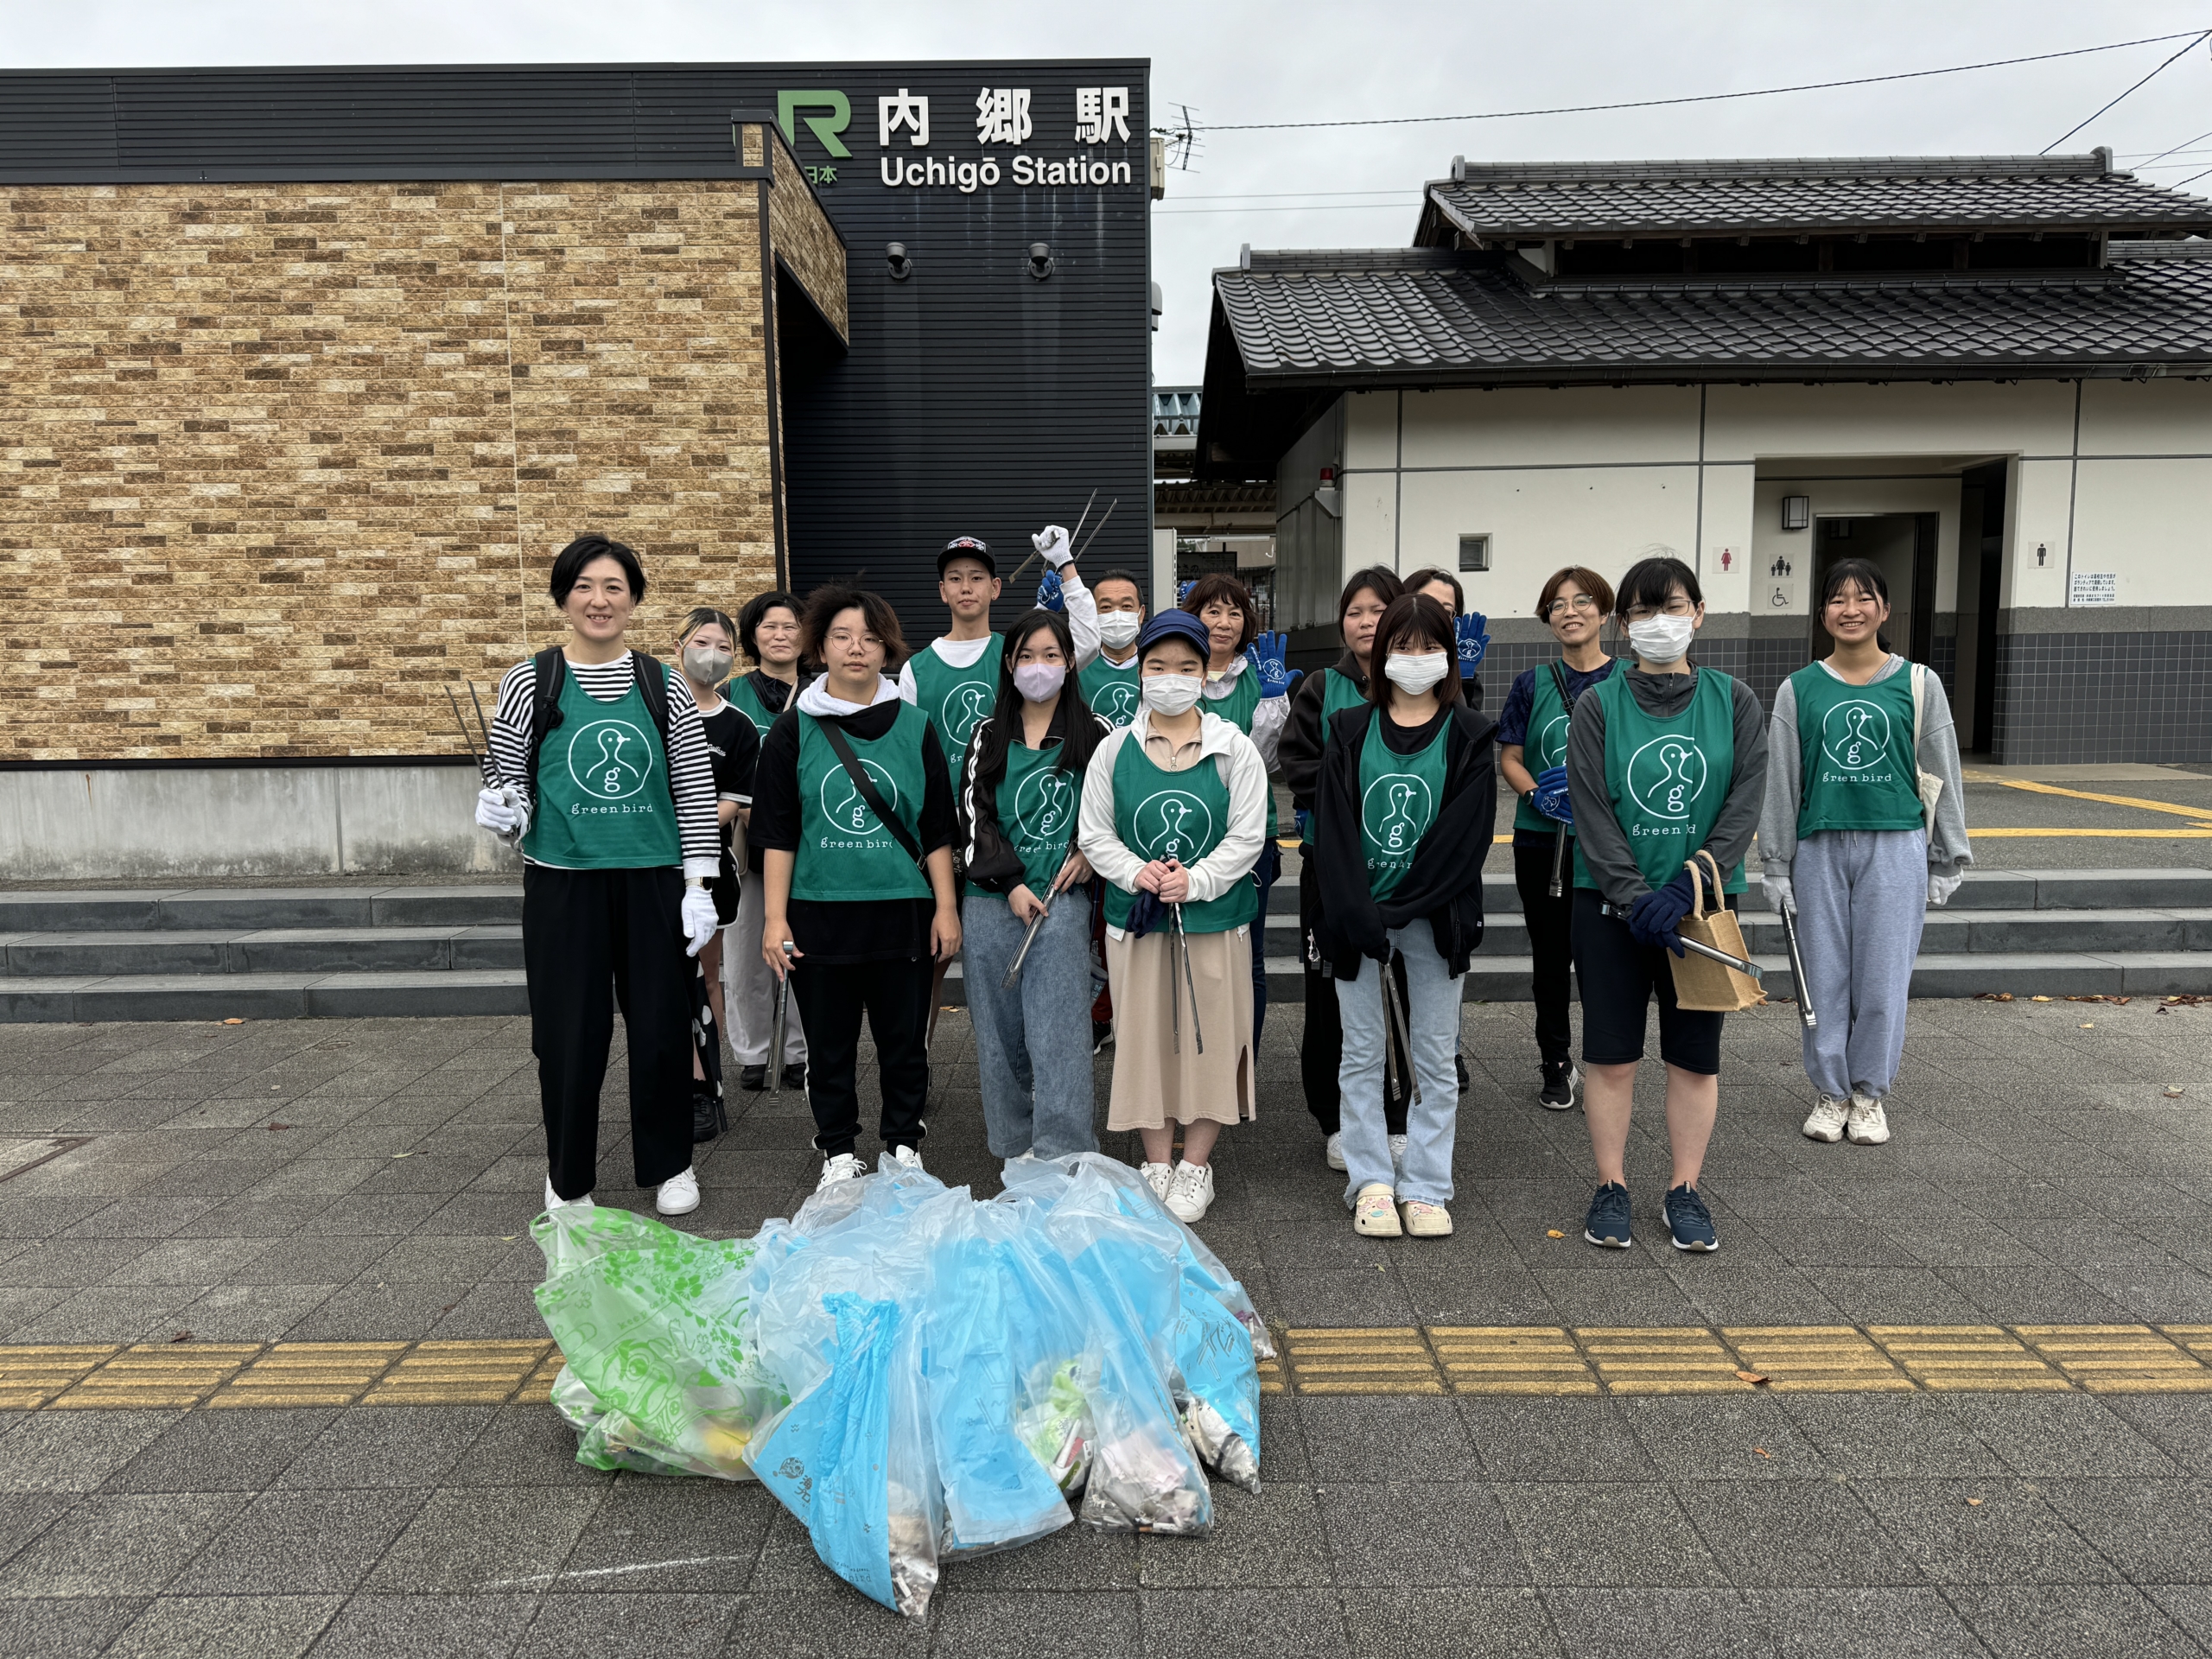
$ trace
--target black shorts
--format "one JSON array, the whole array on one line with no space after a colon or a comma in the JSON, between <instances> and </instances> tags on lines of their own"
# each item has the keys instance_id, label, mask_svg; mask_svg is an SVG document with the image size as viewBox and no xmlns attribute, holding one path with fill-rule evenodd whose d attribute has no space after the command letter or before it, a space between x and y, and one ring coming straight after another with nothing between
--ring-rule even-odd
<instances>
[{"instance_id":1,"label":"black shorts","mask_svg":"<svg viewBox=\"0 0 2212 1659\"><path fill-rule=\"evenodd\" d=\"M1644 1058L1647 1006L1656 992L1662 1060L1693 1074L1718 1075L1722 1013L1682 1009L1677 1005L1669 950L1637 944L1624 919L1600 913L1601 894L1591 888L1576 888L1573 893L1572 934L1574 968L1580 990L1584 1064L1601 1065L1632 1064Z\"/></svg>"}]
</instances>

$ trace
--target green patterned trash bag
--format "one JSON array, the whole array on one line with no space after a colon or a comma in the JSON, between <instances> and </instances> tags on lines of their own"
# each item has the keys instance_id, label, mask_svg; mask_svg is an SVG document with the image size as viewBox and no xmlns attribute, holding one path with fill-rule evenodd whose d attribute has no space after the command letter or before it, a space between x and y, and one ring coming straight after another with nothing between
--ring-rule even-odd
<instances>
[{"instance_id":1,"label":"green patterned trash bag","mask_svg":"<svg viewBox=\"0 0 2212 1659\"><path fill-rule=\"evenodd\" d=\"M564 1205L539 1216L531 1230L547 1262L547 1279L536 1288L536 1304L567 1361L554 1402L581 1435L579 1459L593 1466L751 1479L744 1454L758 1425L789 1403L775 1381L758 1366L742 1340L756 1246L751 1240L707 1240L681 1233L648 1217L611 1207Z\"/></svg>"}]
</instances>

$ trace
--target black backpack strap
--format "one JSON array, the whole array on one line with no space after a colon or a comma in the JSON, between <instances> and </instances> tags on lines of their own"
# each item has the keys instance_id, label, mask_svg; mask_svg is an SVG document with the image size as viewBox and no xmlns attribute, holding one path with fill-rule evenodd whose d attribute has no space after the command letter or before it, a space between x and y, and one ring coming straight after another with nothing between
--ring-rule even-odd
<instances>
[{"instance_id":1,"label":"black backpack strap","mask_svg":"<svg viewBox=\"0 0 2212 1659\"><path fill-rule=\"evenodd\" d=\"M563 723L563 716L558 705L566 678L565 658L560 647L554 646L537 654L533 659L534 676L530 739L527 758L527 773L532 803L538 799L537 780L539 752L549 735Z\"/></svg>"},{"instance_id":2,"label":"black backpack strap","mask_svg":"<svg viewBox=\"0 0 2212 1659\"><path fill-rule=\"evenodd\" d=\"M808 716L815 720L861 798L926 877L925 858L915 839L882 798L854 752L846 735L835 721Z\"/></svg>"},{"instance_id":3,"label":"black backpack strap","mask_svg":"<svg viewBox=\"0 0 2212 1659\"><path fill-rule=\"evenodd\" d=\"M672 753L671 743L671 715L668 686L669 670L660 660L644 652L632 650L631 657L635 681L647 708L661 742L666 780L672 805L675 802Z\"/></svg>"}]
</instances>

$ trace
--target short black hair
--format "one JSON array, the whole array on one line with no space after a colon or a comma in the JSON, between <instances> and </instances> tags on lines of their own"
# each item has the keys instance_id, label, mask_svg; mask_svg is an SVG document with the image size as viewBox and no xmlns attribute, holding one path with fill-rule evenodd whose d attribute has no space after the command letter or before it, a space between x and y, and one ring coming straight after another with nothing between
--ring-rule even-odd
<instances>
[{"instance_id":1,"label":"short black hair","mask_svg":"<svg viewBox=\"0 0 2212 1659\"><path fill-rule=\"evenodd\" d=\"M1677 586L1694 606L1704 603L1697 574L1686 562L1663 550L1637 562L1624 573L1615 595L1615 613L1624 625L1629 610L1640 607L1662 610Z\"/></svg>"},{"instance_id":2,"label":"short black hair","mask_svg":"<svg viewBox=\"0 0 2212 1659\"><path fill-rule=\"evenodd\" d=\"M796 622L802 618L802 610L798 601L790 593L781 590L772 590L757 595L744 605L739 613L737 632L738 643L745 656L756 664L761 660L757 643L757 629L769 610L779 607L790 609Z\"/></svg>"},{"instance_id":3,"label":"short black hair","mask_svg":"<svg viewBox=\"0 0 2212 1659\"><path fill-rule=\"evenodd\" d=\"M557 555L551 569L548 590L556 607L563 607L587 566L601 557L613 558L623 569L635 601L643 601L648 582L641 563L633 549L594 532L588 532L574 539Z\"/></svg>"},{"instance_id":4,"label":"short black hair","mask_svg":"<svg viewBox=\"0 0 2212 1659\"><path fill-rule=\"evenodd\" d=\"M1135 589L1141 607L1147 608L1143 582L1136 574L1123 567L1113 567L1090 578L1087 584L1095 594L1099 587L1109 582L1122 582L1128 583Z\"/></svg>"}]
</instances>

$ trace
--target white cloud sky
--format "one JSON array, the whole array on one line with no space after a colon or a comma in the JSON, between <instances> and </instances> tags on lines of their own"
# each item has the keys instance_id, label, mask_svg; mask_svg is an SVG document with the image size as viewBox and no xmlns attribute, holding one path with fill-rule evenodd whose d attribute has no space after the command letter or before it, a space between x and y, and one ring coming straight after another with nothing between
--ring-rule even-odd
<instances>
[{"instance_id":1,"label":"white cloud sky","mask_svg":"<svg viewBox=\"0 0 2212 1659\"><path fill-rule=\"evenodd\" d=\"M1149 56L1156 118L1179 103L1218 123L1465 112L1729 91L2011 57L2205 26L2202 6L2154 0L2107 11L2049 0L1653 4L1645 0L1538 6L1399 0L1386 7L1274 3L1077 8L849 0L832 6L771 7L690 0L391 1L339 5L314 0L80 0L67 6L11 6L5 56L16 67L309 63L734 60ZM1410 239L1421 181L1442 175L1455 152L1479 160L2012 153L2039 150L2173 51L2172 44L1920 81L1686 108L1419 126L1212 135L1155 209L1154 274L1166 292L1154 372L1161 385L1197 380L1203 365L1210 269L1235 261L1241 243L1263 247L1398 245ZM2212 56L2201 46L2063 148L2111 144L2125 162L2184 144L2212 124ZM2212 136L2183 154L2145 175L2173 183L2212 163Z\"/></svg>"}]
</instances>

